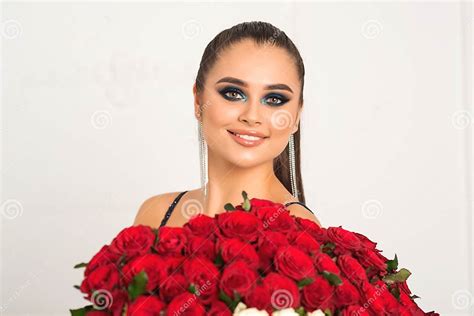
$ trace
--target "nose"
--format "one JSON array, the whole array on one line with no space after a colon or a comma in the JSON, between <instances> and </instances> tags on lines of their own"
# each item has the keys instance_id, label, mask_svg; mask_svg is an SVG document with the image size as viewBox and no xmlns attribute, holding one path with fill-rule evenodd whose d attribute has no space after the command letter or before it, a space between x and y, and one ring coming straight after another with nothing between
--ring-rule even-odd
<instances>
[{"instance_id":1,"label":"nose","mask_svg":"<svg viewBox=\"0 0 474 316\"><path fill-rule=\"evenodd\" d=\"M259 100L248 99L250 100L244 105L244 109L239 118L239 121L244 122L249 125L253 125L262 124L262 120L260 111L262 107Z\"/></svg>"}]
</instances>

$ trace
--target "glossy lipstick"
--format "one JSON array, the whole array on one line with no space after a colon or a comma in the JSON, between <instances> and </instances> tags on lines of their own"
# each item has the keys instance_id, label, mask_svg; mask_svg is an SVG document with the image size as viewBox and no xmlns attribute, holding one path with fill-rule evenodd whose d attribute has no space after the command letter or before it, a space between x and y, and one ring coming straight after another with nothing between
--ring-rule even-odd
<instances>
[{"instance_id":1,"label":"glossy lipstick","mask_svg":"<svg viewBox=\"0 0 474 316\"><path fill-rule=\"evenodd\" d=\"M252 131L236 131L238 130L232 131L228 130L228 132L233 139L238 143L244 146L248 147L252 147L257 146L264 142L267 137L263 136L263 134ZM243 137L247 137L245 136L255 137L255 139L249 139L243 138ZM242 137L241 137L238 135L242 135Z\"/></svg>"}]
</instances>

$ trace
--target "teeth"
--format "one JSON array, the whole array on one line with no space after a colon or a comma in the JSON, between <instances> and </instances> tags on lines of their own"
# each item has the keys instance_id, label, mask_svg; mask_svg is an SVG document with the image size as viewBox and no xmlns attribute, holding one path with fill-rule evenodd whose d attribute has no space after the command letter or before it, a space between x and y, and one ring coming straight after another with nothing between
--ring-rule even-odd
<instances>
[{"instance_id":1,"label":"teeth","mask_svg":"<svg viewBox=\"0 0 474 316\"><path fill-rule=\"evenodd\" d=\"M261 139L260 137L256 137L248 135L246 135L234 134L237 136L244 139L249 140L257 140Z\"/></svg>"}]
</instances>

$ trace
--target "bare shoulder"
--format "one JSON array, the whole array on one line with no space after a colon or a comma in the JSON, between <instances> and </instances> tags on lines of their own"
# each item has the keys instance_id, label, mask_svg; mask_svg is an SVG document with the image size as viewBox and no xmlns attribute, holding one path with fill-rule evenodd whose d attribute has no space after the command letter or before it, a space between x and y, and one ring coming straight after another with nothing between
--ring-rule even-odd
<instances>
[{"instance_id":1,"label":"bare shoulder","mask_svg":"<svg viewBox=\"0 0 474 316\"><path fill-rule=\"evenodd\" d=\"M153 196L145 200L141 205L135 217L134 221L133 226L141 225L145 225L153 227L159 227L164 216L168 208L172 202L175 197L180 193L178 192L168 192Z\"/></svg>"},{"instance_id":2,"label":"bare shoulder","mask_svg":"<svg viewBox=\"0 0 474 316\"><path fill-rule=\"evenodd\" d=\"M323 226L321 224L317 217L313 213L303 206L295 203L290 205L286 207L290 212L290 214L299 217L313 221L321 227Z\"/></svg>"}]
</instances>

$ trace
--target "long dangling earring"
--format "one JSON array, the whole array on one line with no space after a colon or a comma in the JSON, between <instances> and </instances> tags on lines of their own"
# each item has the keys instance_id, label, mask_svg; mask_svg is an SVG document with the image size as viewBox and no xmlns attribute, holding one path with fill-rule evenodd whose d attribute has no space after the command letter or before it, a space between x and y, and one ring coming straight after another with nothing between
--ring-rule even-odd
<instances>
[{"instance_id":1,"label":"long dangling earring","mask_svg":"<svg viewBox=\"0 0 474 316\"><path fill-rule=\"evenodd\" d=\"M294 134L291 134L289 141L289 159L290 175L290 179L292 190L292 195L299 200L298 195L299 195L297 190L296 179L296 161L295 157L294 138Z\"/></svg>"},{"instance_id":2,"label":"long dangling earring","mask_svg":"<svg viewBox=\"0 0 474 316\"><path fill-rule=\"evenodd\" d=\"M201 119L198 124L199 142L200 164L201 187L203 191L205 198L207 195L207 189L206 184L208 176L207 175L207 145L203 136L202 120L202 116Z\"/></svg>"}]
</instances>

